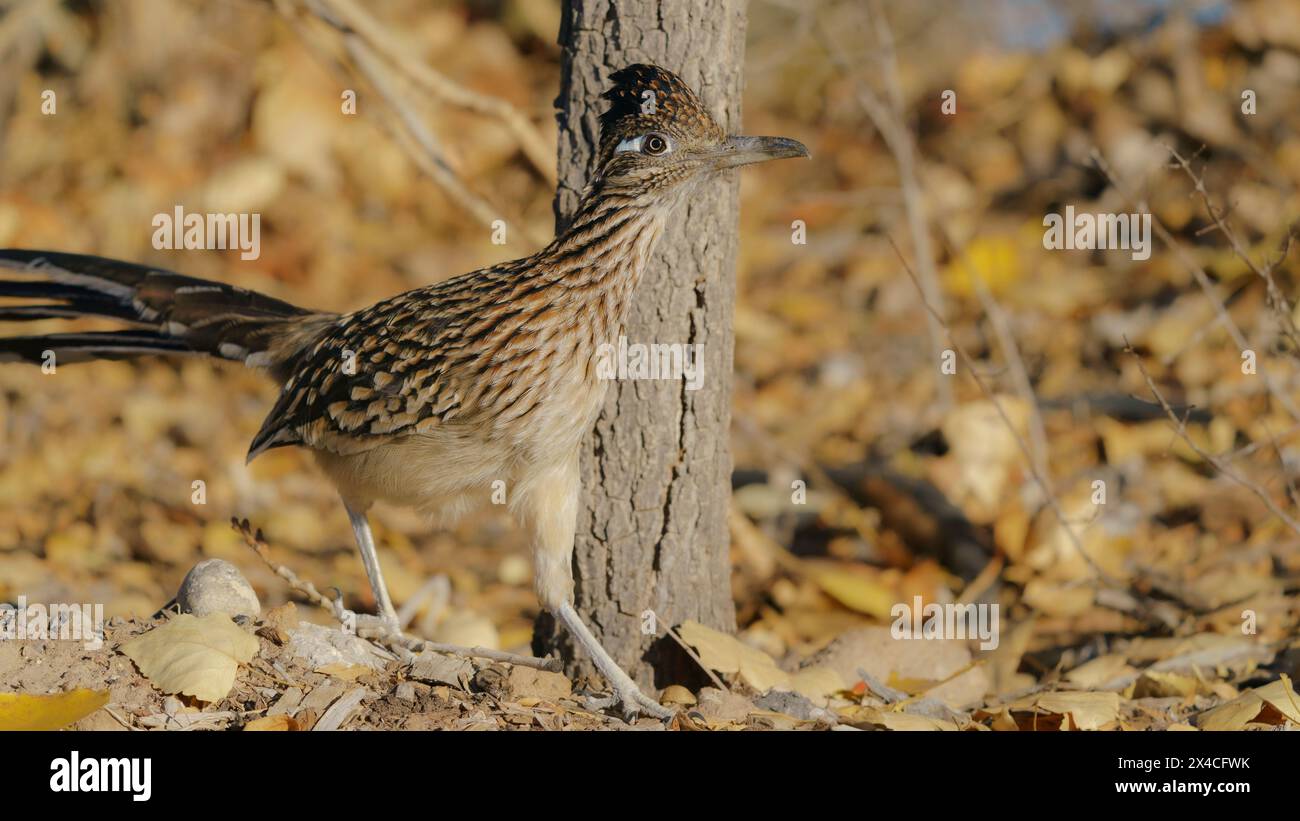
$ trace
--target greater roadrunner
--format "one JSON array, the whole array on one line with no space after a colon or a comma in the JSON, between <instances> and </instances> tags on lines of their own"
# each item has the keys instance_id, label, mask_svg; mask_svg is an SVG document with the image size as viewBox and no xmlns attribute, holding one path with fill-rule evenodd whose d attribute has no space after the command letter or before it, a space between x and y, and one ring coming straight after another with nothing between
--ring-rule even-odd
<instances>
[{"instance_id":1,"label":"greater roadrunner","mask_svg":"<svg viewBox=\"0 0 1300 821\"><path fill-rule=\"evenodd\" d=\"M597 347L620 336L630 300L671 211L717 172L746 164L809 154L800 142L774 137L727 137L689 87L669 71L650 65L634 65L612 74L593 177L569 227L536 255L476 271L345 314L311 311L237 287L100 257L31 250L0 250L0 265L22 276L0 281L0 296L42 300L41 304L0 305L0 321L83 316L113 317L137 329L0 338L0 359L57 363L164 353L211 355L265 370L283 389L249 448L248 460L275 446L305 445L340 490L381 615L396 630L397 624L365 513L379 499L434 512L486 494L496 479L508 482L511 511L529 528L539 602L570 630L611 684L626 713L669 714L642 692L601 645L573 607L572 557L579 487L578 447L601 409L607 385L596 376Z\"/></svg>"}]
</instances>

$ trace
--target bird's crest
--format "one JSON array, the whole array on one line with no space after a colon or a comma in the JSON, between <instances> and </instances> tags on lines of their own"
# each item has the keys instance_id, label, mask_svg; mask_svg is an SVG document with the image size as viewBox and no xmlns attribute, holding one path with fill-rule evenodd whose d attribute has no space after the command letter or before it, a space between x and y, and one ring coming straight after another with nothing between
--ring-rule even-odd
<instances>
[{"instance_id":1,"label":"bird's crest","mask_svg":"<svg viewBox=\"0 0 1300 821\"><path fill-rule=\"evenodd\" d=\"M600 157L607 160L621 140L655 130L664 131L688 140L721 141L726 136L692 89L674 73L655 65L633 64L616 72L610 77L612 85L602 96L611 103L600 119L601 132Z\"/></svg>"}]
</instances>

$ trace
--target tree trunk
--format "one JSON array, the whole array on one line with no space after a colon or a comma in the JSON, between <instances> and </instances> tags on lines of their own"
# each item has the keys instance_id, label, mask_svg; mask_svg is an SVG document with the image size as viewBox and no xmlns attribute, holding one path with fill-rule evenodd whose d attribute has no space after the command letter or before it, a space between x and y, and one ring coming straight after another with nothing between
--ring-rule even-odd
<instances>
[{"instance_id":1,"label":"tree trunk","mask_svg":"<svg viewBox=\"0 0 1300 821\"><path fill-rule=\"evenodd\" d=\"M667 627L691 619L728 632L736 627L730 588L728 514L731 466L729 436L738 202L734 178L713 183L672 219L635 295L626 330L627 343L677 343L702 346L703 381L699 390L688 390L684 381L613 380L602 415L584 443L581 464L583 494L578 516L575 558L576 606L614 658L640 685L696 681L700 673L664 634ZM554 208L561 229L574 211L589 174L609 74L631 63L654 63L675 72L691 85L729 134L738 130L746 16L744 0L565 0L560 36L563 53L559 110L559 185ZM592 672L587 658L574 658L570 638L546 619L538 627L538 650L560 649L574 675Z\"/></svg>"}]
</instances>

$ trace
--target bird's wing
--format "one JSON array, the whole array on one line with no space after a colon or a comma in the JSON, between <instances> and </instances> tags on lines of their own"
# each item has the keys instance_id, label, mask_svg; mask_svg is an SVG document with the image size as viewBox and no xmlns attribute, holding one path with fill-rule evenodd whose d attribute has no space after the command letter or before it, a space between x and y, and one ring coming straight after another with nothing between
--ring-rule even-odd
<instances>
[{"instance_id":1,"label":"bird's wing","mask_svg":"<svg viewBox=\"0 0 1300 821\"><path fill-rule=\"evenodd\" d=\"M511 359L525 360L519 347L528 348L527 329L521 327L530 315L527 284L513 276L516 269L509 263L399 295L362 310L341 316L312 343L304 348L275 405L249 448L249 461L268 448L297 444L338 453L365 451L394 438L428 431L442 425L473 422L479 412L496 403L526 376L510 365Z\"/></svg>"}]
</instances>

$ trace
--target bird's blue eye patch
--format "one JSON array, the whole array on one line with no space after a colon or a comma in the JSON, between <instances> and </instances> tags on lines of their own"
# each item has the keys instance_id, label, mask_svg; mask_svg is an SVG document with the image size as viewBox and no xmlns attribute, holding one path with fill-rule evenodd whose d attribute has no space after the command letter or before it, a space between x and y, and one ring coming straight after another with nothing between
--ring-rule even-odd
<instances>
[{"instance_id":1,"label":"bird's blue eye patch","mask_svg":"<svg viewBox=\"0 0 1300 821\"><path fill-rule=\"evenodd\" d=\"M615 147L615 153L635 152L639 152L645 137L643 135L633 138L625 138Z\"/></svg>"},{"instance_id":2,"label":"bird's blue eye patch","mask_svg":"<svg viewBox=\"0 0 1300 821\"><path fill-rule=\"evenodd\" d=\"M659 133L652 132L640 136L626 138L619 142L615 148L614 153L638 152L653 156L659 156L668 153L673 145L667 137Z\"/></svg>"}]
</instances>

